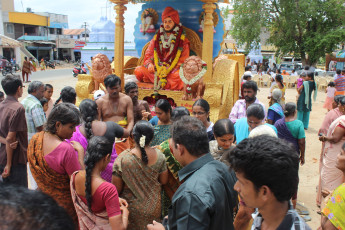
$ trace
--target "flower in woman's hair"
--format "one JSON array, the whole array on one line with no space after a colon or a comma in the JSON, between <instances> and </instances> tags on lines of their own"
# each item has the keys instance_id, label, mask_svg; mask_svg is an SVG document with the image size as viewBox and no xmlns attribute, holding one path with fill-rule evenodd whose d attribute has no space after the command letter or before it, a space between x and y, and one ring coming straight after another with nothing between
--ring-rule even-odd
<instances>
[{"instance_id":1,"label":"flower in woman's hair","mask_svg":"<svg viewBox=\"0 0 345 230\"><path fill-rule=\"evenodd\" d=\"M146 138L144 135L140 137L140 139L139 144L141 148L144 148L145 146Z\"/></svg>"}]
</instances>

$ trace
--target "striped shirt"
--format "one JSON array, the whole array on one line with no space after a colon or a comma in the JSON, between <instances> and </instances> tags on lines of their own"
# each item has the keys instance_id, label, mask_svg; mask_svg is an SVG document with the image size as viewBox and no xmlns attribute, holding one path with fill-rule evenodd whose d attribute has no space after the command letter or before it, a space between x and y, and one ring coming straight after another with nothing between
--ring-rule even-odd
<instances>
[{"instance_id":1,"label":"striped shirt","mask_svg":"<svg viewBox=\"0 0 345 230\"><path fill-rule=\"evenodd\" d=\"M277 230L312 230L298 214L296 210L293 207L291 202L289 202L289 208L283 220L279 226L278 226ZM261 230L261 227L263 219L260 213L259 213L257 209L256 212L252 214L253 220L254 218L253 224L251 228L251 230Z\"/></svg>"},{"instance_id":2,"label":"striped shirt","mask_svg":"<svg viewBox=\"0 0 345 230\"><path fill-rule=\"evenodd\" d=\"M37 127L43 126L46 121L46 117L41 104L39 100L34 96L30 94L20 102L24 106L28 132L28 140L30 141L33 135L37 133Z\"/></svg>"},{"instance_id":3,"label":"striped shirt","mask_svg":"<svg viewBox=\"0 0 345 230\"><path fill-rule=\"evenodd\" d=\"M341 75L338 75L335 79L335 81L334 79L336 91L345 91L345 76Z\"/></svg>"}]
</instances>

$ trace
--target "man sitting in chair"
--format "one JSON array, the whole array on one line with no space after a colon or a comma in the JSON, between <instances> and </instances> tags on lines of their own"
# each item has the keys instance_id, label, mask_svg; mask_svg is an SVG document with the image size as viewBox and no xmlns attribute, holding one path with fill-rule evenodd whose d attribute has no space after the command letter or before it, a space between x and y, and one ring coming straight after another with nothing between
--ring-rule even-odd
<instances>
[{"instance_id":1,"label":"man sitting in chair","mask_svg":"<svg viewBox=\"0 0 345 230\"><path fill-rule=\"evenodd\" d=\"M179 12L171 7L167 7L162 14L162 18L163 24L153 38L150 43L145 53L143 65L136 68L135 71L135 75L140 82L153 83L155 82L155 76L157 79L157 84L159 89L182 90L184 85L179 75L179 69L181 65L189 55L190 51L190 44L180 23Z\"/></svg>"}]
</instances>

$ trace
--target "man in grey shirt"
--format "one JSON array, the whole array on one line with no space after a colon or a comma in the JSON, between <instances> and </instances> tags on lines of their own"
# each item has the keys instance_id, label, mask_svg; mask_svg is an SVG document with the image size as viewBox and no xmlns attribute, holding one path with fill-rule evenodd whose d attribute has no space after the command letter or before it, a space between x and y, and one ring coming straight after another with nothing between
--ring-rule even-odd
<instances>
[{"instance_id":1,"label":"man in grey shirt","mask_svg":"<svg viewBox=\"0 0 345 230\"><path fill-rule=\"evenodd\" d=\"M168 222L166 229L174 230L189 229L196 229L201 230L205 229L230 230L234 229L233 224L233 210L237 203L237 194L233 189L236 179L234 172L229 170L225 164L213 159L209 152L209 146L207 133L205 128L199 120L193 117L185 116L173 123L171 130L172 134L171 143L173 154L176 159L183 167L178 173L181 184L172 199L172 204L169 209ZM153 224L148 225L148 230L165 229L163 225L154 221Z\"/></svg>"}]
</instances>

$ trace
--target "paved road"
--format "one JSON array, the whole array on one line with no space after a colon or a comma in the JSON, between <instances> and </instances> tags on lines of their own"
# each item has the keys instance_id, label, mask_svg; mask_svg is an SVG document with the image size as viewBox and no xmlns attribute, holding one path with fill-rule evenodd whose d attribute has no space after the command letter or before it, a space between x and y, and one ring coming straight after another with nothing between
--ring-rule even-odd
<instances>
[{"instance_id":1,"label":"paved road","mask_svg":"<svg viewBox=\"0 0 345 230\"><path fill-rule=\"evenodd\" d=\"M42 81L47 81L56 80L67 77L69 76L73 78L72 73L72 69L68 68L68 69L63 68L65 69L50 69L45 71L41 71L39 70L35 72L31 75L31 81L35 80ZM21 77L21 72L17 71L19 72L16 72L16 75L20 75ZM4 78L1 74L0 76L0 79Z\"/></svg>"},{"instance_id":2,"label":"paved road","mask_svg":"<svg viewBox=\"0 0 345 230\"><path fill-rule=\"evenodd\" d=\"M44 71L40 71L34 72L31 76L31 81L32 81L36 80L41 81L46 84L47 83L51 84L54 86L54 90L53 99L57 99L60 94L61 89L66 86L70 86L75 87L76 83L78 79L73 77L71 68L67 68L69 69L51 69ZM27 96L27 89L28 83L25 83L26 89L24 89L24 92L22 97L20 100ZM4 78L0 73L0 81ZM3 90L0 83L0 91L4 91ZM22 74L18 72L16 74L20 75Z\"/></svg>"},{"instance_id":3,"label":"paved road","mask_svg":"<svg viewBox=\"0 0 345 230\"><path fill-rule=\"evenodd\" d=\"M72 78L73 78L72 71L72 69L51 69L44 71L40 71L34 72L31 76L31 81L36 80L44 82L48 81L52 81L62 79L60 80L64 79L69 76Z\"/></svg>"}]
</instances>

